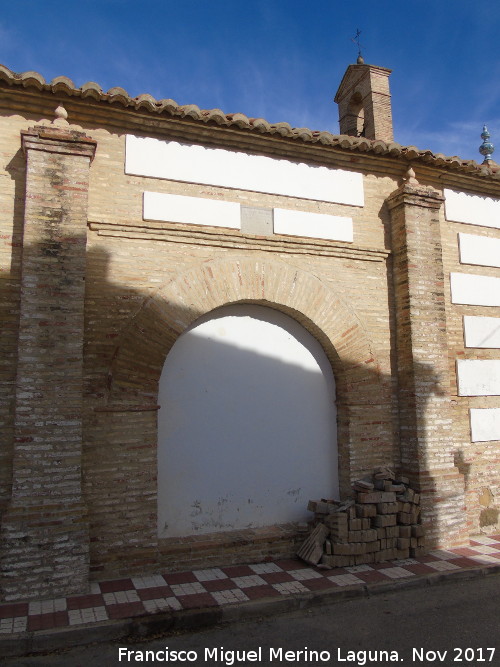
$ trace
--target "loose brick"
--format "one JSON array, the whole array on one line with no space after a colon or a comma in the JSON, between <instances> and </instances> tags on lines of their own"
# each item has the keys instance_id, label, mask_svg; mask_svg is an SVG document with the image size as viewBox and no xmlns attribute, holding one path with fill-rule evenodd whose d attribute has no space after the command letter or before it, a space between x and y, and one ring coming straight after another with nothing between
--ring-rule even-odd
<instances>
[{"instance_id":1,"label":"loose brick","mask_svg":"<svg viewBox=\"0 0 500 667\"><path fill-rule=\"evenodd\" d=\"M356 504L355 509L356 507L356 516L360 518L369 518L375 516L377 512L377 508L375 504Z\"/></svg>"},{"instance_id":2,"label":"loose brick","mask_svg":"<svg viewBox=\"0 0 500 667\"><path fill-rule=\"evenodd\" d=\"M328 530L326 526L320 523L313 529L310 535L302 545L297 554L302 559L306 562L315 565L319 563L323 554L324 549L324 545L328 535Z\"/></svg>"},{"instance_id":3,"label":"loose brick","mask_svg":"<svg viewBox=\"0 0 500 667\"><path fill-rule=\"evenodd\" d=\"M357 555L364 554L366 551L365 544L362 542L353 542L345 544L337 543L332 543L332 550L334 555Z\"/></svg>"},{"instance_id":4,"label":"loose brick","mask_svg":"<svg viewBox=\"0 0 500 667\"><path fill-rule=\"evenodd\" d=\"M395 526L397 522L396 515L394 514L387 514L385 515L377 515L371 519L373 527L386 527Z\"/></svg>"},{"instance_id":5,"label":"loose brick","mask_svg":"<svg viewBox=\"0 0 500 667\"><path fill-rule=\"evenodd\" d=\"M322 564L332 568L349 566L353 564L350 556L334 555L329 555L323 554L321 561Z\"/></svg>"},{"instance_id":6,"label":"loose brick","mask_svg":"<svg viewBox=\"0 0 500 667\"><path fill-rule=\"evenodd\" d=\"M396 526L388 526L385 528L386 532L386 536L389 538L393 538L401 536L401 530L402 526L394 525Z\"/></svg>"},{"instance_id":7,"label":"loose brick","mask_svg":"<svg viewBox=\"0 0 500 667\"><path fill-rule=\"evenodd\" d=\"M415 524L417 525L411 525L410 529L411 531L411 535L414 537L423 537L425 533L424 531L424 527L419 524Z\"/></svg>"},{"instance_id":8,"label":"loose brick","mask_svg":"<svg viewBox=\"0 0 500 667\"><path fill-rule=\"evenodd\" d=\"M385 549L374 553L374 562L383 562L389 560L393 560L397 557L396 553L396 549L392 548L393 549Z\"/></svg>"},{"instance_id":9,"label":"loose brick","mask_svg":"<svg viewBox=\"0 0 500 667\"><path fill-rule=\"evenodd\" d=\"M421 547L416 547L410 548L409 552L409 556L413 558L417 558L425 554L425 550L423 546Z\"/></svg>"},{"instance_id":10,"label":"loose brick","mask_svg":"<svg viewBox=\"0 0 500 667\"><path fill-rule=\"evenodd\" d=\"M348 517L346 513L332 513L325 517L324 520L325 525L331 529L336 528L348 528Z\"/></svg>"},{"instance_id":11,"label":"loose brick","mask_svg":"<svg viewBox=\"0 0 500 667\"><path fill-rule=\"evenodd\" d=\"M412 533L412 527L408 525L404 526L399 526L399 536L403 538L407 538L411 537Z\"/></svg>"},{"instance_id":12,"label":"loose brick","mask_svg":"<svg viewBox=\"0 0 500 667\"><path fill-rule=\"evenodd\" d=\"M350 520L349 521L349 530L352 531L357 530L361 530L362 526L361 525L361 519L352 519Z\"/></svg>"},{"instance_id":13,"label":"loose brick","mask_svg":"<svg viewBox=\"0 0 500 667\"><path fill-rule=\"evenodd\" d=\"M376 491L377 492L365 493L357 493L357 499L358 503L364 504L369 503L387 503L396 501L396 494L392 492L388 492Z\"/></svg>"},{"instance_id":14,"label":"loose brick","mask_svg":"<svg viewBox=\"0 0 500 667\"><path fill-rule=\"evenodd\" d=\"M377 503L377 513L382 515L387 514L396 514L399 510L397 502L389 502L385 503Z\"/></svg>"},{"instance_id":15,"label":"loose brick","mask_svg":"<svg viewBox=\"0 0 500 667\"><path fill-rule=\"evenodd\" d=\"M351 519L349 522L349 530L353 531L356 530L363 530L370 529L371 523L369 518L363 519L359 518L357 519Z\"/></svg>"},{"instance_id":16,"label":"loose brick","mask_svg":"<svg viewBox=\"0 0 500 667\"><path fill-rule=\"evenodd\" d=\"M412 502L414 498L415 494L414 490L409 487L403 492L404 493L398 494L397 499L402 501L405 502Z\"/></svg>"},{"instance_id":17,"label":"loose brick","mask_svg":"<svg viewBox=\"0 0 500 667\"><path fill-rule=\"evenodd\" d=\"M349 541L356 542L366 542L375 541L377 538L377 531L372 529L367 530L353 531L349 533L348 537Z\"/></svg>"},{"instance_id":18,"label":"loose brick","mask_svg":"<svg viewBox=\"0 0 500 667\"><path fill-rule=\"evenodd\" d=\"M354 556L354 564L357 565L365 564L369 564L374 562L374 552L368 552L362 555Z\"/></svg>"}]
</instances>

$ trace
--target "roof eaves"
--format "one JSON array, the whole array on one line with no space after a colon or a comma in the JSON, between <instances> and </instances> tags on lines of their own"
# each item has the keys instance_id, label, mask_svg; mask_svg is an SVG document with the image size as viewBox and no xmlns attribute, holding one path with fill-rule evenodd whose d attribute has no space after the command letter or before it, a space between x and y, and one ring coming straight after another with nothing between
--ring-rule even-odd
<instances>
[{"instance_id":1,"label":"roof eaves","mask_svg":"<svg viewBox=\"0 0 500 667\"><path fill-rule=\"evenodd\" d=\"M105 93L96 82L87 82L78 89L70 78L59 75L48 84L40 73L33 71L17 73L0 64L0 79L13 86L33 87L40 91L65 94L69 96L121 105L132 110L145 111L182 118L188 118L195 121L239 128L261 133L275 135L308 143L318 143L358 152L372 153L410 160L420 160L430 165L462 171L484 177L500 179L500 168L496 165L481 165L472 160L464 160L456 156L449 157L429 150L420 150L414 146L403 146L395 142L388 142L344 135L335 135L326 131L314 131L307 128L294 128L285 122L271 123L261 118L250 118L241 113L226 114L221 109L202 110L196 105L178 105L173 99L164 99L156 100L151 94L141 94L133 99L122 87L113 87Z\"/></svg>"}]
</instances>

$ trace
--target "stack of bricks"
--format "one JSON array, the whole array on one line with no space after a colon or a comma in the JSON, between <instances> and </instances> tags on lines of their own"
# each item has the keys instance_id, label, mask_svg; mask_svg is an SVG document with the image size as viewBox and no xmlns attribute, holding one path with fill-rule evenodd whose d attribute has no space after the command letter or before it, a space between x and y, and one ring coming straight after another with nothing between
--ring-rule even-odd
<instances>
[{"instance_id":1,"label":"stack of bricks","mask_svg":"<svg viewBox=\"0 0 500 667\"><path fill-rule=\"evenodd\" d=\"M354 498L343 502L331 500L309 501L308 509L315 514L313 530L298 552L298 556L310 564L328 567L344 567L418 556L424 552L424 531L420 521L420 497L410 486L407 478L397 477L389 468L381 467L375 470L372 478L359 480L353 484Z\"/></svg>"}]
</instances>

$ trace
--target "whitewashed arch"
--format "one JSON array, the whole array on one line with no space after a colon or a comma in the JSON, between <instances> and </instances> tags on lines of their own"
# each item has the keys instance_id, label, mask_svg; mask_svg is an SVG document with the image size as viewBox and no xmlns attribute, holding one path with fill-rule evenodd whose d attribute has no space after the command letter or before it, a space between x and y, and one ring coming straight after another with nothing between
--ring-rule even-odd
<instances>
[{"instance_id":1,"label":"whitewashed arch","mask_svg":"<svg viewBox=\"0 0 500 667\"><path fill-rule=\"evenodd\" d=\"M158 537L176 537L308 520L307 503L311 497L339 497L334 376L325 352L316 339L291 317L269 307L246 304L223 307L201 318L179 337L167 357L159 384L158 443Z\"/></svg>"}]
</instances>

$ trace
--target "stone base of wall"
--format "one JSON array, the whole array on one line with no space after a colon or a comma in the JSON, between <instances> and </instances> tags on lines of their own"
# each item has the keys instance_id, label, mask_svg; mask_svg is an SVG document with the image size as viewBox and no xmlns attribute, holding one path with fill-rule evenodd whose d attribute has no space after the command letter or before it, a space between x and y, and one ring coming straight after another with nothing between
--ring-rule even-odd
<instances>
[{"instance_id":1,"label":"stone base of wall","mask_svg":"<svg viewBox=\"0 0 500 667\"><path fill-rule=\"evenodd\" d=\"M245 530L221 532L197 536L160 540L158 547L148 549L127 547L121 552L115 552L107 558L101 558L98 566L91 566L91 580L158 572L170 572L268 561L278 559L295 557L298 547L304 539L304 533L297 524L292 523Z\"/></svg>"},{"instance_id":2,"label":"stone base of wall","mask_svg":"<svg viewBox=\"0 0 500 667\"><path fill-rule=\"evenodd\" d=\"M0 558L1 574L1 585L0 602L50 598L74 594L84 594L88 592L89 567L88 529L86 521L86 509L82 503L66 501L64 505L48 504L12 506L3 514L0 535L2 546L2 553Z\"/></svg>"}]
</instances>

